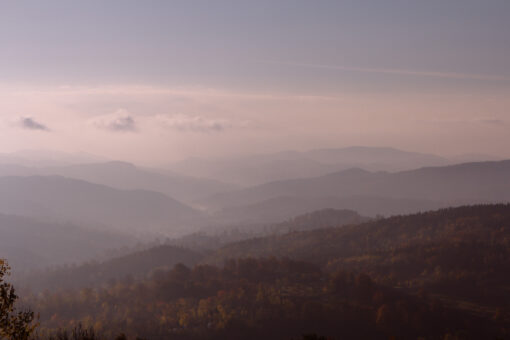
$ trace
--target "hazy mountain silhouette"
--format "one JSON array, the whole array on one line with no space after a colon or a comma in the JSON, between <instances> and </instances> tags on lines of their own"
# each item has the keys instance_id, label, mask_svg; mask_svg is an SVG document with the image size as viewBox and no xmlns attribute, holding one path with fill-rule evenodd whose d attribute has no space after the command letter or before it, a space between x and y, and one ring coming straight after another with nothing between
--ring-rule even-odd
<instances>
[{"instance_id":1,"label":"hazy mountain silhouette","mask_svg":"<svg viewBox=\"0 0 510 340\"><path fill-rule=\"evenodd\" d=\"M318 200L327 197L338 197L346 200L355 197L381 198L380 199L424 201L429 203L422 206L417 203L416 210L425 210L435 206L456 205L464 203L495 202L505 202L510 200L510 161L501 161L497 162L487 162L471 163L442 167L431 167L394 173L382 172L370 172L360 169L351 169L319 177L290 180L273 182L229 193L215 195L199 202L204 205L213 209L251 205L263 205L261 202L280 197L292 197L298 199ZM346 206L362 213L367 213L359 207ZM393 212L384 210L380 213L387 214ZM410 212L403 209L401 213ZM276 203L273 209L278 209Z\"/></svg>"},{"instance_id":2,"label":"hazy mountain silhouette","mask_svg":"<svg viewBox=\"0 0 510 340\"><path fill-rule=\"evenodd\" d=\"M239 223L272 223L317 210L329 208L332 209L348 209L356 211L363 215L374 217L380 215L388 216L398 214L403 214L435 209L447 206L445 203L421 199L405 199L362 196L336 197L332 196L314 197L278 196L278 197L267 199L256 203L238 206L227 207L214 213L214 221L221 222L226 224Z\"/></svg>"},{"instance_id":3,"label":"hazy mountain silhouette","mask_svg":"<svg viewBox=\"0 0 510 340\"><path fill-rule=\"evenodd\" d=\"M44 167L49 166L61 166L73 164L77 164L99 162L104 162L108 160L103 157L83 152L68 153L51 150L23 150L15 152L0 154L0 163L5 164L12 164L26 166Z\"/></svg>"},{"instance_id":4,"label":"hazy mountain silhouette","mask_svg":"<svg viewBox=\"0 0 510 340\"><path fill-rule=\"evenodd\" d=\"M81 224L105 225L120 230L131 231L139 233L149 233L160 232L167 235L181 233L201 222L202 218L201 214L193 209L161 193L143 190L120 190L84 181L56 176L34 176L30 177L0 177L0 213L24 215L55 220L67 220Z\"/></svg>"},{"instance_id":5,"label":"hazy mountain silhouette","mask_svg":"<svg viewBox=\"0 0 510 340\"><path fill-rule=\"evenodd\" d=\"M173 164L171 168L176 171L196 176L213 178L224 181L252 185L271 181L319 176L338 171L356 167L373 171L395 171L412 169L426 166L445 165L450 162L446 159L434 155L404 151L385 147L349 147L334 149L321 149L306 151L288 151L269 154L248 155L223 159L210 160L204 159L190 159Z\"/></svg>"},{"instance_id":6,"label":"hazy mountain silhouette","mask_svg":"<svg viewBox=\"0 0 510 340\"><path fill-rule=\"evenodd\" d=\"M4 164L0 164L0 176L13 176L56 175L83 180L90 182L109 186L120 189L142 189L160 192L182 201L189 201L216 193L234 189L235 186L223 183L213 180L196 178L174 174L162 174L154 170L139 168L132 164L124 162L113 162L82 164L78 164L65 166L45 167L25 167L20 165Z\"/></svg>"},{"instance_id":7,"label":"hazy mountain silhouette","mask_svg":"<svg viewBox=\"0 0 510 340\"><path fill-rule=\"evenodd\" d=\"M498 204L496 205L485 205L465 206L377 220L361 224L274 235L250 239L228 244L209 256L206 262L222 264L227 259L247 257L284 257L318 263L322 265L330 265L334 259L347 258L355 259L350 264L361 263L361 256L369 252L381 258L390 260L398 249L416 249L421 246L430 248L421 254L429 253L432 245L446 244L447 248L455 248L462 244L468 248L478 242L485 247L472 251L497 251L496 244L506 246L506 241L510 231L506 222L510 217L510 204ZM469 266L472 252L467 252L457 266ZM419 275L423 270L409 270Z\"/></svg>"},{"instance_id":8,"label":"hazy mountain silhouette","mask_svg":"<svg viewBox=\"0 0 510 340\"><path fill-rule=\"evenodd\" d=\"M4 215L0 214L0 258L7 258L17 273L26 270L64 263L81 262L102 254L106 250L135 244L135 239L125 234L81 227L67 223L55 223L41 222L27 217Z\"/></svg>"},{"instance_id":9,"label":"hazy mountain silhouette","mask_svg":"<svg viewBox=\"0 0 510 340\"><path fill-rule=\"evenodd\" d=\"M287 221L268 226L264 232L258 231L238 237L225 237L225 235L206 235L199 233L189 235L169 242L179 245L166 244L154 246L143 250L133 251L127 254L102 261L94 261L71 267L67 266L52 270L37 271L23 278L23 282L31 288L36 290L53 289L65 289L87 287L96 287L110 283L114 280L124 280L128 277L139 279L146 278L156 270L169 269L179 263L189 266L197 264L207 253L231 242L250 238L255 235L284 234L288 232L312 230L321 228L363 223L369 220L350 210L324 209L296 217Z\"/></svg>"},{"instance_id":10,"label":"hazy mountain silhouette","mask_svg":"<svg viewBox=\"0 0 510 340\"><path fill-rule=\"evenodd\" d=\"M144 279L150 276L155 270L169 270L179 263L189 266L193 266L203 258L203 255L189 249L167 245L161 245L148 249L134 252L123 256L117 257L103 261L97 261L85 263L77 266L67 266L52 270L38 271L32 273L23 278L23 282L32 289L37 290L54 289L69 289L87 287L96 287L115 282L115 280L124 281L127 279Z\"/></svg>"},{"instance_id":11,"label":"hazy mountain silhouette","mask_svg":"<svg viewBox=\"0 0 510 340\"><path fill-rule=\"evenodd\" d=\"M478 153L464 153L466 154L461 154L449 157L450 160L455 163L481 162L486 161L499 161L504 160L504 158L495 156L493 155Z\"/></svg>"}]
</instances>

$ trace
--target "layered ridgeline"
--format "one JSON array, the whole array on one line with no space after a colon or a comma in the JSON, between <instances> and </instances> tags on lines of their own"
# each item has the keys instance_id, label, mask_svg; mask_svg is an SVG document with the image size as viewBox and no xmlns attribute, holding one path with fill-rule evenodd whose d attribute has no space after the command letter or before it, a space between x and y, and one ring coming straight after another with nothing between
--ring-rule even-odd
<instances>
[{"instance_id":1,"label":"layered ridgeline","mask_svg":"<svg viewBox=\"0 0 510 340\"><path fill-rule=\"evenodd\" d=\"M350 210L322 209L291 218L283 222L276 223L242 224L238 224L214 226L209 226L198 232L183 236L169 241L170 244L178 246L190 248L202 252L208 252L219 248L227 244L243 240L270 235L281 234L297 231L311 230L335 226L340 226L358 224L371 219L360 215L357 212Z\"/></svg>"},{"instance_id":2,"label":"layered ridgeline","mask_svg":"<svg viewBox=\"0 0 510 340\"><path fill-rule=\"evenodd\" d=\"M212 219L215 223L230 224L270 224L296 216L321 209L348 210L357 211L366 216L375 217L414 213L418 211L424 211L433 210L444 207L444 203L427 200L413 199L357 196L343 197L309 197L279 196L251 204L236 206L231 206L217 210L211 213ZM214 199L211 203L215 203Z\"/></svg>"},{"instance_id":3,"label":"layered ridgeline","mask_svg":"<svg viewBox=\"0 0 510 340\"><path fill-rule=\"evenodd\" d=\"M13 274L17 275L35 269L67 263L80 263L84 261L102 256L110 249L133 246L136 242L134 238L122 233L92 228L86 228L67 223L50 223L37 221L28 217L0 215L0 258L8 259L13 268Z\"/></svg>"},{"instance_id":4,"label":"layered ridgeline","mask_svg":"<svg viewBox=\"0 0 510 340\"><path fill-rule=\"evenodd\" d=\"M117 256L113 255L111 259L90 261L79 265L63 265L51 268L44 268L41 264L38 270L24 276L20 281L24 287L29 288L34 291L106 286L117 280L132 279L138 280L147 279L155 270L173 267L176 263L182 263L188 266L197 264L213 251L231 242L252 238L255 236L281 234L289 232L306 230L360 223L368 220L353 211L326 209L299 216L284 222L270 225L249 226L245 229L231 228L195 233L171 240L167 240L165 244L152 247L145 245L143 250L132 250L128 254ZM68 247L72 247L72 242L68 241Z\"/></svg>"},{"instance_id":5,"label":"layered ridgeline","mask_svg":"<svg viewBox=\"0 0 510 340\"><path fill-rule=\"evenodd\" d=\"M255 339L291 339L312 332L340 338L358 338L385 339L394 336L406 339L427 338L506 338L510 333L508 326L510 319L508 292L510 285L510 205L481 205L445 209L423 213L377 220L360 224L306 231L298 231L247 240L227 245L202 260L202 264L191 268L179 264L170 270L156 270L142 281L120 280L98 289L46 294L26 299L28 303L41 313L41 330L49 331L82 323L111 338L120 332L149 339L177 338L182 339L219 339L232 338ZM156 254L163 247L147 251Z\"/></svg>"},{"instance_id":6,"label":"layered ridgeline","mask_svg":"<svg viewBox=\"0 0 510 340\"><path fill-rule=\"evenodd\" d=\"M383 172L371 172L360 169L351 169L319 177L307 178L274 182L232 192L212 196L198 202L204 206L217 211L217 214L225 219L243 216L254 218L258 215L274 216L280 204L284 210L292 209L293 214L297 212L297 207L308 209L319 205L323 208L352 209L364 215L374 216L378 214L387 215L417 212L455 205L485 203L510 202L510 161L468 163L451 166L422 168L414 170L393 173Z\"/></svg>"},{"instance_id":7,"label":"layered ridgeline","mask_svg":"<svg viewBox=\"0 0 510 340\"><path fill-rule=\"evenodd\" d=\"M481 301L487 304L506 306L510 305L510 298L507 292L510 286L510 205L493 205L465 206L405 216L398 216L355 225L263 237L242 241L225 246L206 259L207 263L221 264L230 259L250 257L265 257L272 256L312 262L329 270L352 270L369 274L377 281L386 285L418 289L423 288L436 292Z\"/></svg>"},{"instance_id":8,"label":"layered ridgeline","mask_svg":"<svg viewBox=\"0 0 510 340\"><path fill-rule=\"evenodd\" d=\"M35 270L18 279L21 286L35 292L47 290L54 291L72 289L112 286L119 282L138 282L151 276L156 270L169 270L179 263L188 266L192 266L196 264L203 258L203 254L189 249L167 245L162 245L151 248L133 252L123 256L116 257L102 261L91 261L78 265L64 265L56 268Z\"/></svg>"},{"instance_id":9,"label":"layered ridgeline","mask_svg":"<svg viewBox=\"0 0 510 340\"><path fill-rule=\"evenodd\" d=\"M48 176L55 175L87 181L92 183L104 185L119 189L129 190L140 189L160 192L178 200L186 202L216 193L227 191L235 189L235 186L212 180L179 175L175 173L165 172L164 174L152 169L145 169L126 162L114 162L110 162L79 164L39 167L16 164L0 164L0 176Z\"/></svg>"},{"instance_id":10,"label":"layered ridgeline","mask_svg":"<svg viewBox=\"0 0 510 340\"><path fill-rule=\"evenodd\" d=\"M99 226L107 229L135 233L139 235L153 235L157 233L169 236L181 234L192 230L203 222L203 216L197 211L159 192L143 190L122 190L78 180L56 176L34 176L32 177L0 177L0 213L28 216L47 221L70 221L76 224L91 226Z\"/></svg>"},{"instance_id":11,"label":"layered ridgeline","mask_svg":"<svg viewBox=\"0 0 510 340\"><path fill-rule=\"evenodd\" d=\"M396 171L412 169L427 166L449 165L451 161L435 155L404 151L392 148L382 147L366 147L356 146L352 147L331 149L319 149L307 151L287 151L268 154L252 154L222 159L204 159L194 158L175 163L170 166L175 171L201 177L215 178L222 181L238 183L242 185L253 185L282 180L319 176L338 171L356 167L371 171Z\"/></svg>"}]
</instances>

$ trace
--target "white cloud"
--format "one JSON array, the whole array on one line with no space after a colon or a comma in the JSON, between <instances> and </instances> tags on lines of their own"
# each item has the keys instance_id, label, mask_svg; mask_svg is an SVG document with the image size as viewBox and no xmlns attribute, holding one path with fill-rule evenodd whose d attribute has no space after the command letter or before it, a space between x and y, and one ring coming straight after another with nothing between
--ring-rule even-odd
<instances>
[{"instance_id":1,"label":"white cloud","mask_svg":"<svg viewBox=\"0 0 510 340\"><path fill-rule=\"evenodd\" d=\"M124 109L120 109L113 113L97 117L92 120L93 125L99 128L107 130L114 132L134 132L138 130L136 122L132 115L128 111Z\"/></svg>"},{"instance_id":2,"label":"white cloud","mask_svg":"<svg viewBox=\"0 0 510 340\"><path fill-rule=\"evenodd\" d=\"M154 117L157 124L165 128L168 128L184 132L199 132L203 133L216 132L220 132L232 127L233 125L230 121L223 119L215 119L204 117L205 116L193 115L178 114L174 115L158 115Z\"/></svg>"}]
</instances>

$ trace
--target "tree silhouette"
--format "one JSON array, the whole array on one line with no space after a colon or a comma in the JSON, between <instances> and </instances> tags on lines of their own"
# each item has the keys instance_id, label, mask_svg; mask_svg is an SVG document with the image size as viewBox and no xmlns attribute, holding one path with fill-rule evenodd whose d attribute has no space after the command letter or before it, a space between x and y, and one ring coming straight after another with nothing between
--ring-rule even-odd
<instances>
[{"instance_id":1,"label":"tree silhouette","mask_svg":"<svg viewBox=\"0 0 510 340\"><path fill-rule=\"evenodd\" d=\"M12 285L12 284L5 282L4 277L10 274L10 268L5 260L0 259L0 339L24 340L29 339L37 326L34 322L34 313L29 310L17 311L15 304L18 298Z\"/></svg>"}]
</instances>

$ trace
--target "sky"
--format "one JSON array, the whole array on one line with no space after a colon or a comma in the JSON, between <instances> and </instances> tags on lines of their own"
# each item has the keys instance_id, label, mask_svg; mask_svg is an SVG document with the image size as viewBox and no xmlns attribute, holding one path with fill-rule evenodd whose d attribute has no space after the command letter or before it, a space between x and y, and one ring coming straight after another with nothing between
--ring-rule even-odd
<instances>
[{"instance_id":1,"label":"sky","mask_svg":"<svg viewBox=\"0 0 510 340\"><path fill-rule=\"evenodd\" d=\"M245 153L358 145L385 146L444 155L481 153L510 158L510 2L506 0L473 1L469 0L429 1L242 1L115 1L0 1L0 152L34 149L87 152L110 158L150 164L159 164L189 157L214 157Z\"/></svg>"}]
</instances>

